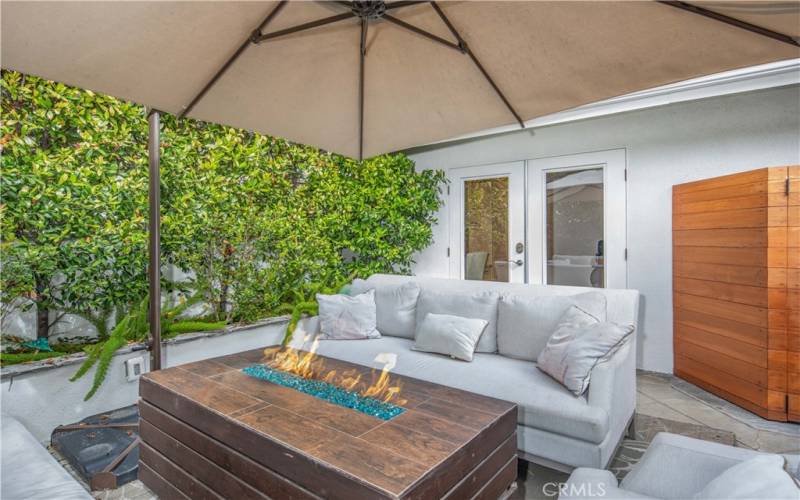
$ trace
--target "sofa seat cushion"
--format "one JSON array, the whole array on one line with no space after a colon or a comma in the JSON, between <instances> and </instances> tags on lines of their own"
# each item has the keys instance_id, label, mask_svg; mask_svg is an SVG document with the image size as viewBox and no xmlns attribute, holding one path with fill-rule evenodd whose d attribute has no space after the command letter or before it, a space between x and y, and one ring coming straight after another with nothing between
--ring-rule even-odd
<instances>
[{"instance_id":1,"label":"sofa seat cushion","mask_svg":"<svg viewBox=\"0 0 800 500\"><path fill-rule=\"evenodd\" d=\"M344 343L332 341L320 341L318 349L319 354L358 364L380 368L384 364L372 362L379 353L397 353L397 363L392 372L516 403L518 407L519 424L595 443L601 443L608 432L608 414L604 409L587 405L586 397L576 397L557 382L536 368L535 363L503 357L496 354L476 353L471 363L446 358L439 355L410 350L414 341L395 337L384 337L379 339L356 343Z\"/></svg>"}]
</instances>

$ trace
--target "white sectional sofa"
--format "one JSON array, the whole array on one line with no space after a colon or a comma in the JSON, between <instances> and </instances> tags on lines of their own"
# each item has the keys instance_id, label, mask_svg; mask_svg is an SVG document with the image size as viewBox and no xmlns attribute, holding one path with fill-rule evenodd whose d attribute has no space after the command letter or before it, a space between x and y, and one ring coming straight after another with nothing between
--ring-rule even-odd
<instances>
[{"instance_id":1,"label":"white sectional sofa","mask_svg":"<svg viewBox=\"0 0 800 500\"><path fill-rule=\"evenodd\" d=\"M444 356L411 350L413 339L390 336L383 332L382 338L367 340L329 340L319 342L318 352L326 356L369 366L379 353L397 353L397 362L393 372L517 403L519 408L518 447L521 457L550 467L569 471L576 467L606 468L633 417L636 398L635 373L635 332L613 355L597 364L592 372L588 390L582 396L576 396L536 367L533 361L515 358L498 353L476 353L472 362L459 361ZM381 314L387 315L387 309L381 307L381 289L397 289L398 285L410 282L416 283L420 289L419 301L425 293L443 301L465 300L476 293L489 293L499 303L500 296L513 297L569 296L593 291L605 295L607 320L615 323L637 325L639 294L635 291L469 281L390 275L372 275L361 287L375 288L379 331L381 327ZM498 326L496 311L484 334L498 334L507 338L520 332L503 331L515 322L507 320ZM291 344L299 348L306 333L314 334L317 328L316 317L301 324ZM550 332L536 332L541 338L534 343L543 347ZM536 331L537 325L520 326L519 330Z\"/></svg>"}]
</instances>

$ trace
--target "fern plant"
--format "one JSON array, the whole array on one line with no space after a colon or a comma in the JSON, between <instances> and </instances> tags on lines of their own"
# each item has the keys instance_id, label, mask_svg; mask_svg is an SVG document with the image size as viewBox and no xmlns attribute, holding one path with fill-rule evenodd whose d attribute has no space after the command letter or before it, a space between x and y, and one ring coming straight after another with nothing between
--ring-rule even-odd
<instances>
[{"instance_id":1,"label":"fern plant","mask_svg":"<svg viewBox=\"0 0 800 500\"><path fill-rule=\"evenodd\" d=\"M145 297L132 308L114 327L106 340L93 345L86 349L87 358L78 370L69 380L73 382L81 378L96 364L97 366L94 376L92 385L84 400L90 399L96 392L102 384L106 377L115 352L130 342L140 342L145 340L149 333L148 308L148 298ZM164 307L161 313L161 334L168 334L173 332L194 331L224 328L224 323L205 323L192 320L181 320L179 316L190 307L202 301L204 295L197 293L191 297L182 299L177 305Z\"/></svg>"}]
</instances>

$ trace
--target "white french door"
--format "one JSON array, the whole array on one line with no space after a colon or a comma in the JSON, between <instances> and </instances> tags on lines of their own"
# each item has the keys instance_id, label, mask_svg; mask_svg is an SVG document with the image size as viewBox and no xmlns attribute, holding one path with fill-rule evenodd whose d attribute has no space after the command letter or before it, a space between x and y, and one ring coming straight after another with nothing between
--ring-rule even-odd
<instances>
[{"instance_id":1,"label":"white french door","mask_svg":"<svg viewBox=\"0 0 800 500\"><path fill-rule=\"evenodd\" d=\"M526 248L525 243L525 161L450 169L448 173L450 181L450 276L454 278L522 283L525 279Z\"/></svg>"},{"instance_id":2,"label":"white french door","mask_svg":"<svg viewBox=\"0 0 800 500\"><path fill-rule=\"evenodd\" d=\"M610 288L626 288L627 282L625 149L528 160L527 165L529 267L527 279L531 283Z\"/></svg>"},{"instance_id":3,"label":"white french door","mask_svg":"<svg viewBox=\"0 0 800 500\"><path fill-rule=\"evenodd\" d=\"M626 197L626 151L621 149L488 165L449 169L448 176L450 180L449 217L450 222L449 271L450 278L591 287L627 288Z\"/></svg>"}]
</instances>

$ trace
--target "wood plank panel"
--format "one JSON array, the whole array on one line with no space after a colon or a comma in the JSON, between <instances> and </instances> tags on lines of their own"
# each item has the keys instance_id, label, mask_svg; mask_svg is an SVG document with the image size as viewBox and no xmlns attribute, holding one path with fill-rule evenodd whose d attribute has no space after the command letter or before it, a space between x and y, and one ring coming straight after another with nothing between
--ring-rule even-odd
<instances>
[{"instance_id":1,"label":"wood plank panel","mask_svg":"<svg viewBox=\"0 0 800 500\"><path fill-rule=\"evenodd\" d=\"M698 360L680 355L676 356L678 372L690 375L699 380L704 380L708 384L714 387L720 388L728 393L766 409L766 388L750 383L749 381L737 378L711 367L702 360Z\"/></svg>"},{"instance_id":2,"label":"wood plank panel","mask_svg":"<svg viewBox=\"0 0 800 500\"><path fill-rule=\"evenodd\" d=\"M727 247L683 246L674 246L673 251L673 261L685 263L698 263L753 267L762 267L774 262L778 265L786 265L786 252L768 255L768 248L756 247L747 248Z\"/></svg>"},{"instance_id":3,"label":"wood plank panel","mask_svg":"<svg viewBox=\"0 0 800 500\"><path fill-rule=\"evenodd\" d=\"M782 193L760 193L751 195L713 200L684 203L676 205L675 213L680 214L701 213L753 208L759 208L771 206L782 206L786 204Z\"/></svg>"},{"instance_id":4,"label":"wood plank panel","mask_svg":"<svg viewBox=\"0 0 800 500\"><path fill-rule=\"evenodd\" d=\"M156 428L153 424L142 418L139 425L140 433L147 446L195 478L199 479L206 486L217 494L225 498L264 500L268 497L243 481L233 474L220 467L202 455Z\"/></svg>"},{"instance_id":5,"label":"wood plank panel","mask_svg":"<svg viewBox=\"0 0 800 500\"><path fill-rule=\"evenodd\" d=\"M195 500L222 500L223 498L198 479L185 471L156 451L145 442L141 442L139 447L140 451L140 463L145 465L167 481L188 498Z\"/></svg>"},{"instance_id":6,"label":"wood plank panel","mask_svg":"<svg viewBox=\"0 0 800 500\"><path fill-rule=\"evenodd\" d=\"M274 497L289 500L318 500L319 497L291 482L224 443L216 440L157 408L142 399L139 403L140 415L143 421L152 422L152 425L191 449L261 492L270 492ZM141 426L143 438L146 442L150 442L148 426Z\"/></svg>"},{"instance_id":7,"label":"wood plank panel","mask_svg":"<svg viewBox=\"0 0 800 500\"><path fill-rule=\"evenodd\" d=\"M516 459L517 441L517 437L515 432L487 458L476 467L470 474L465 477L443 497L443 500L455 500L467 498L472 498L486 484L491 480L493 476L507 464L511 460Z\"/></svg>"},{"instance_id":8,"label":"wood plank panel","mask_svg":"<svg viewBox=\"0 0 800 500\"><path fill-rule=\"evenodd\" d=\"M681 293L674 293L674 303L676 308L699 312L718 317L727 318L739 322L759 327L768 327L768 309L764 308L731 303L727 301L704 297L689 295Z\"/></svg>"},{"instance_id":9,"label":"wood plank panel","mask_svg":"<svg viewBox=\"0 0 800 500\"><path fill-rule=\"evenodd\" d=\"M756 327L727 318L714 316L700 312L680 309L676 308L674 311L674 321L675 325L685 325L707 331L728 338L736 340L760 347L768 348L768 341L769 335L768 328L764 327Z\"/></svg>"},{"instance_id":10,"label":"wood plank panel","mask_svg":"<svg viewBox=\"0 0 800 500\"><path fill-rule=\"evenodd\" d=\"M766 168L673 186L673 289L675 373L767 418L782 420L787 418L787 392L796 385L790 380L799 374L792 373L786 350L800 345L793 328L795 303L793 290L800 277L795 271L800 265L800 231L795 222L800 216L800 207L793 206L791 188L795 175L800 185L800 166ZM787 178L790 188L787 195Z\"/></svg>"},{"instance_id":11,"label":"wood plank panel","mask_svg":"<svg viewBox=\"0 0 800 500\"><path fill-rule=\"evenodd\" d=\"M716 282L758 287L766 287L770 284L769 279L770 275L767 267L745 266L688 262L675 262L673 266L673 272L676 277L683 277Z\"/></svg>"},{"instance_id":12,"label":"wood plank panel","mask_svg":"<svg viewBox=\"0 0 800 500\"><path fill-rule=\"evenodd\" d=\"M516 478L518 466L518 458L515 456L477 493L472 500L494 500L500 498L513 482Z\"/></svg>"},{"instance_id":13,"label":"wood plank panel","mask_svg":"<svg viewBox=\"0 0 800 500\"><path fill-rule=\"evenodd\" d=\"M798 243L799 237L789 236L787 244L789 258L787 264L787 327L786 331L787 339L787 419L796 422L800 422L800 247ZM788 231L790 235L797 235L800 228L800 166L792 166L788 168L789 189L788 210Z\"/></svg>"},{"instance_id":14,"label":"wood plank panel","mask_svg":"<svg viewBox=\"0 0 800 500\"><path fill-rule=\"evenodd\" d=\"M727 188L733 186L739 186L745 184L750 184L761 185L765 182L770 180L770 173L768 168L761 168L744 172L725 175L707 179L703 179L680 184L674 187L674 192L679 194L703 191L713 191L718 193L721 188Z\"/></svg>"},{"instance_id":15,"label":"wood plank panel","mask_svg":"<svg viewBox=\"0 0 800 500\"><path fill-rule=\"evenodd\" d=\"M769 307L769 295L767 290L763 287L742 285L699 279L676 277L673 283L675 291L691 295L715 298L731 302L738 303L760 307Z\"/></svg>"},{"instance_id":16,"label":"wood plank panel","mask_svg":"<svg viewBox=\"0 0 800 500\"><path fill-rule=\"evenodd\" d=\"M708 332L685 324L679 323L675 329L675 335L681 339L718 352L750 364L764 368L768 368L767 348L760 347L732 338Z\"/></svg>"},{"instance_id":17,"label":"wood plank panel","mask_svg":"<svg viewBox=\"0 0 800 500\"><path fill-rule=\"evenodd\" d=\"M785 226L788 218L786 206L778 207L771 207L729 210L714 212L706 212L683 214L678 214L673 217L673 229L680 230L734 228L758 228L780 226Z\"/></svg>"},{"instance_id":18,"label":"wood plank panel","mask_svg":"<svg viewBox=\"0 0 800 500\"><path fill-rule=\"evenodd\" d=\"M138 479L142 481L160 500L191 500L167 480L158 474L145 463L140 461L138 467Z\"/></svg>"},{"instance_id":19,"label":"wood plank panel","mask_svg":"<svg viewBox=\"0 0 800 500\"><path fill-rule=\"evenodd\" d=\"M719 352L712 348L707 348L691 342L681 342L677 348L676 353L681 356L699 362L723 375L730 375L755 386L762 388L768 388L768 376L767 371L762 367L742 361Z\"/></svg>"},{"instance_id":20,"label":"wood plank panel","mask_svg":"<svg viewBox=\"0 0 800 500\"><path fill-rule=\"evenodd\" d=\"M785 192L785 180L774 180L766 182L757 182L751 183L692 192L678 192L673 198L673 204L679 204L690 203L740 197L760 194L777 193Z\"/></svg>"},{"instance_id":21,"label":"wood plank panel","mask_svg":"<svg viewBox=\"0 0 800 500\"><path fill-rule=\"evenodd\" d=\"M673 230L673 244L677 246L733 247L742 248L740 247L768 248L770 234L768 228L762 228L758 229L714 229L692 230Z\"/></svg>"}]
</instances>

